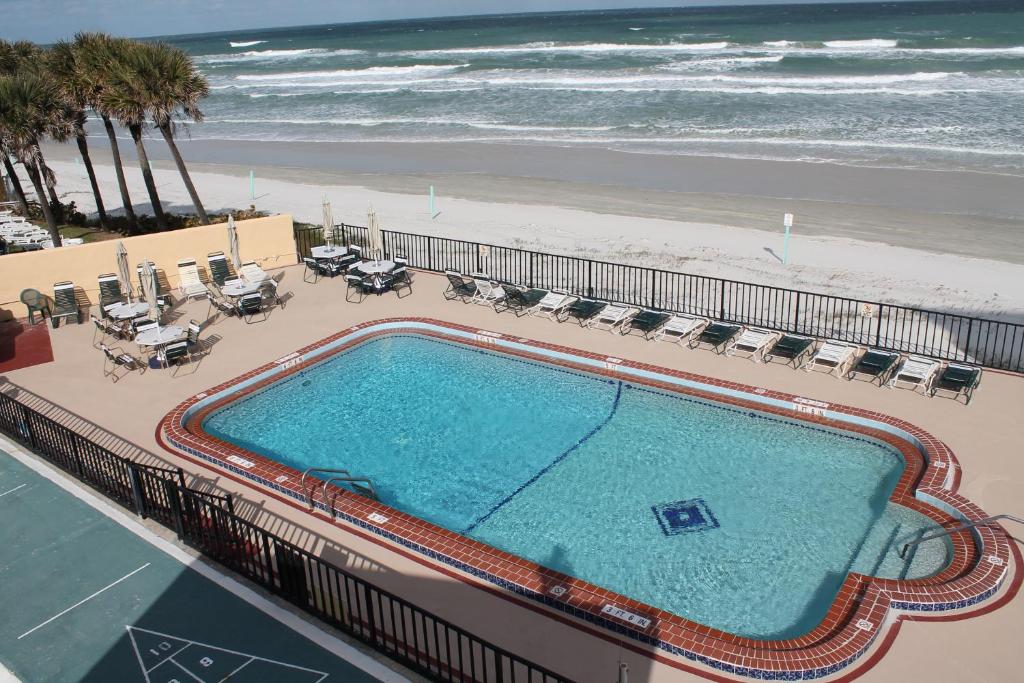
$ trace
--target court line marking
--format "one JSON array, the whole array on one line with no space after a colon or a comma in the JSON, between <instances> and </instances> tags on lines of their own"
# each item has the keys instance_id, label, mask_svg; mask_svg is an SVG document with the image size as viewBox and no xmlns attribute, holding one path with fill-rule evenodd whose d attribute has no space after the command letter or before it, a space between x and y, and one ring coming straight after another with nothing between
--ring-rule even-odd
<instances>
[{"instance_id":1,"label":"court line marking","mask_svg":"<svg viewBox=\"0 0 1024 683\"><path fill-rule=\"evenodd\" d=\"M64 615L113 587L117 585L150 566L152 564L148 562L104 587L87 597L24 633L16 638L19 640L29 635L39 629L49 624Z\"/></svg>"},{"instance_id":2,"label":"court line marking","mask_svg":"<svg viewBox=\"0 0 1024 683\"><path fill-rule=\"evenodd\" d=\"M160 537L98 495L92 493L59 475L50 467L36 460L37 456L31 455L19 445L0 435L0 449L29 468L179 562L277 621L330 653L356 667L383 683L412 683L410 679L391 669L317 625L306 621L283 609L255 591L190 555L172 543Z\"/></svg>"},{"instance_id":3,"label":"court line marking","mask_svg":"<svg viewBox=\"0 0 1024 683\"><path fill-rule=\"evenodd\" d=\"M247 653L213 645L203 642L180 637L171 634L138 627L126 625L132 644L141 665L142 659L134 637L131 632L136 631L180 641L187 643L186 647L163 659L155 666L146 671L147 674L164 663L170 661L189 672L194 677L193 673L173 658L189 647L193 646L218 651L237 656L250 658L239 669L255 661L261 661L276 665L307 672L322 676L315 683L322 681L329 675L325 672L298 665L258 656Z\"/></svg>"},{"instance_id":4,"label":"court line marking","mask_svg":"<svg viewBox=\"0 0 1024 683\"><path fill-rule=\"evenodd\" d=\"M169 662L177 667L184 672L189 676L194 679L200 683L206 683L205 681L197 676L172 658L168 658L165 662Z\"/></svg>"},{"instance_id":5,"label":"court line marking","mask_svg":"<svg viewBox=\"0 0 1024 683\"><path fill-rule=\"evenodd\" d=\"M27 483L24 483L3 493L0 493L0 497L2 497L14 492L28 485Z\"/></svg>"},{"instance_id":6,"label":"court line marking","mask_svg":"<svg viewBox=\"0 0 1024 683\"><path fill-rule=\"evenodd\" d=\"M145 673L150 673L164 663L168 659L172 658L183 652L193 645L189 642L168 656L167 658L160 661L155 665L145 670ZM131 642L133 647L140 662L142 666L141 655L138 649L137 643L131 635L131 628L126 627L128 629Z\"/></svg>"}]
</instances>

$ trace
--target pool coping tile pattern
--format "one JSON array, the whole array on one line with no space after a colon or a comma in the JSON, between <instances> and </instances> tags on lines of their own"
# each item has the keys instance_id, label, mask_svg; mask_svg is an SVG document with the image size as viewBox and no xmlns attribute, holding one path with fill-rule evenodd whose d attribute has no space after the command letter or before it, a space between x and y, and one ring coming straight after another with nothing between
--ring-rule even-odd
<instances>
[{"instance_id":1,"label":"pool coping tile pattern","mask_svg":"<svg viewBox=\"0 0 1024 683\"><path fill-rule=\"evenodd\" d=\"M850 572L821 623L803 636L784 640L758 640L720 631L555 571L448 530L342 488L330 486L336 523L384 545L394 544L414 551L413 559L429 566L453 568L507 592L641 643L728 674L764 680L804 680L833 675L851 665L898 619L898 613L939 612L974 606L995 594L1008 576L1012 549L1006 532L996 524L950 534L951 563L936 575L919 579L883 579ZM224 405L375 337L402 334L422 335L662 391L775 415L784 419L860 435L886 444L902 454L906 466L889 500L912 509L947 527L987 517L981 508L957 494L961 473L957 459L945 443L910 423L875 411L810 400L790 394L628 360L616 359L568 347L489 332L428 318L392 318L365 322L346 329L185 400L164 417L157 428L157 440L172 453L203 464L213 464L241 483L258 485L272 495L311 514L332 514L322 500L309 509L298 471L205 433L201 427L204 418ZM643 371L790 404L788 408L631 374L622 370ZM826 412L872 421L906 433L920 445L886 430L827 417ZM194 406L245 381L252 383L190 414ZM540 354L563 354L601 363L600 368ZM471 335L468 340L423 325ZM305 355L329 345L333 347L309 360ZM276 368L277 373L253 383L254 378ZM497 343L498 339L524 348L509 348Z\"/></svg>"}]
</instances>

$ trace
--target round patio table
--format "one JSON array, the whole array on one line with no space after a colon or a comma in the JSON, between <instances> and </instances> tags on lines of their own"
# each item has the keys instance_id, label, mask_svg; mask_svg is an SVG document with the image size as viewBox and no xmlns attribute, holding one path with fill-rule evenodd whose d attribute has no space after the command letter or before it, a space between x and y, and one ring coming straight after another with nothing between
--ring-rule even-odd
<instances>
[{"instance_id":1,"label":"round patio table","mask_svg":"<svg viewBox=\"0 0 1024 683\"><path fill-rule=\"evenodd\" d=\"M395 262L390 260L381 260L377 261L363 261L358 264L359 270L367 274L378 275L392 271L395 267Z\"/></svg>"},{"instance_id":2,"label":"round patio table","mask_svg":"<svg viewBox=\"0 0 1024 683\"><path fill-rule=\"evenodd\" d=\"M150 329L139 332L135 337L134 341L141 346L160 346L180 339L185 335L185 331L182 327L174 325L169 325Z\"/></svg>"},{"instance_id":3,"label":"round patio table","mask_svg":"<svg viewBox=\"0 0 1024 683\"><path fill-rule=\"evenodd\" d=\"M253 283L243 281L220 287L220 291L226 296L234 298L238 298L248 294L258 292L262 283L257 282Z\"/></svg>"},{"instance_id":4,"label":"round patio table","mask_svg":"<svg viewBox=\"0 0 1024 683\"><path fill-rule=\"evenodd\" d=\"M347 254L348 252L347 248L343 247L335 246L330 247L326 246L316 246L311 248L311 253L314 259L337 259Z\"/></svg>"},{"instance_id":5,"label":"round patio table","mask_svg":"<svg viewBox=\"0 0 1024 683\"><path fill-rule=\"evenodd\" d=\"M108 311L108 315L112 318L121 321L133 319L148 314L151 308L149 304L145 302L135 302L137 303L124 304Z\"/></svg>"}]
</instances>

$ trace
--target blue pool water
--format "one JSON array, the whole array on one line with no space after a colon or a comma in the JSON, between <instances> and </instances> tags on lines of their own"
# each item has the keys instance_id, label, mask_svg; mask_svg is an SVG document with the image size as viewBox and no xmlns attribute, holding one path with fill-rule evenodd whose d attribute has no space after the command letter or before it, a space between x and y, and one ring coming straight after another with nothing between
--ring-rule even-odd
<instances>
[{"instance_id":1,"label":"blue pool water","mask_svg":"<svg viewBox=\"0 0 1024 683\"><path fill-rule=\"evenodd\" d=\"M821 621L848 571L893 578L914 578L938 572L949 560L945 541L923 543L908 561L897 557L897 547L933 525L925 516L887 501L905 466L897 451L874 441L736 409L419 336L393 335L371 340L215 412L203 423L207 432L300 470L310 466L341 467L373 480L383 503L512 553L709 626L754 638L788 638L807 632Z\"/></svg>"}]
</instances>

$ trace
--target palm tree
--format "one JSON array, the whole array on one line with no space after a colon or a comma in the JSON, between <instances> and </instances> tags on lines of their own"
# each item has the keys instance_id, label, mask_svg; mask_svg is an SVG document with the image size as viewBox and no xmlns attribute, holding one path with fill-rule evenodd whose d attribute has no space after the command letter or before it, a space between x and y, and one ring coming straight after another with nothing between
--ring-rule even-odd
<instances>
[{"instance_id":1,"label":"palm tree","mask_svg":"<svg viewBox=\"0 0 1024 683\"><path fill-rule=\"evenodd\" d=\"M52 190L56 184L51 170L46 166L40 146L40 139L47 136L62 142L73 133L73 118L56 85L44 75L32 69L19 69L16 74L0 76L0 135L18 160L25 167L36 193L55 247L61 246L61 237L52 208L46 201L44 185Z\"/></svg>"},{"instance_id":2,"label":"palm tree","mask_svg":"<svg viewBox=\"0 0 1024 683\"><path fill-rule=\"evenodd\" d=\"M13 154L12 150L0 130L0 155L2 159L4 170L10 179L23 215L27 217L29 213L29 206L17 173L10 159ZM11 75L16 72L21 60L16 45L0 39L0 75Z\"/></svg>"},{"instance_id":3,"label":"palm tree","mask_svg":"<svg viewBox=\"0 0 1024 683\"><path fill-rule=\"evenodd\" d=\"M124 126L128 129L136 146L137 156L153 209L158 230L166 230L168 226L153 177L143 140L143 126L146 122L147 106L151 84L158 81L158 74L153 72L153 67L146 58L145 50L140 48L141 44L119 39L114 58L108 65L109 70L99 94L100 105L109 112Z\"/></svg>"},{"instance_id":4,"label":"palm tree","mask_svg":"<svg viewBox=\"0 0 1024 683\"><path fill-rule=\"evenodd\" d=\"M209 94L209 87L205 78L195 67L188 55L180 49L164 44L139 44L140 59L146 68L144 82L146 87L144 93L147 107L155 125L161 132L171 152L184 184L189 193L197 215L203 225L209 224L209 220L189 175L188 171L174 140L175 117L181 115L195 122L200 122L203 117L197 102Z\"/></svg>"},{"instance_id":5,"label":"palm tree","mask_svg":"<svg viewBox=\"0 0 1024 683\"><path fill-rule=\"evenodd\" d=\"M86 138L85 125L87 119L85 110L89 103L89 83L82 77L78 62L78 52L75 45L66 41L59 41L46 54L46 63L47 67L56 80L63 96L73 114L73 125L75 138L94 194L100 226L105 230L109 228L106 213L98 182L92 165Z\"/></svg>"},{"instance_id":6,"label":"palm tree","mask_svg":"<svg viewBox=\"0 0 1024 683\"><path fill-rule=\"evenodd\" d=\"M79 74L84 83L89 106L100 116L109 140L113 162L125 216L128 220L130 233L138 232L138 222L128 190L115 130L112 121L113 113L104 106L102 94L104 88L109 86L108 79L112 63L116 61L120 45L125 41L100 33L80 33L76 35L74 43Z\"/></svg>"}]
</instances>

